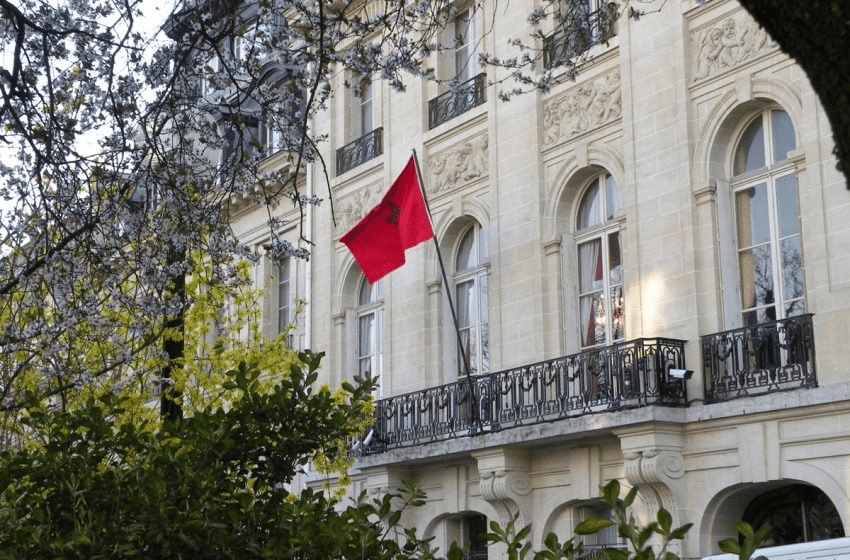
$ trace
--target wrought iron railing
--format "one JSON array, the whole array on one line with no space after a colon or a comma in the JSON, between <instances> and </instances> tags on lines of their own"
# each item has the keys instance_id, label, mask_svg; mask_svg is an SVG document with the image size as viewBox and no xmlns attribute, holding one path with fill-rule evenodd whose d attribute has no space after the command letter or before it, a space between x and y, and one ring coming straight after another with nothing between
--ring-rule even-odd
<instances>
[{"instance_id":1,"label":"wrought iron railing","mask_svg":"<svg viewBox=\"0 0 850 560\"><path fill-rule=\"evenodd\" d=\"M658 338L640 339L485 375L475 376L452 383L380 400L376 404L375 424L361 441L356 442L352 452L357 455L380 453L388 449L410 446L514 427L592 414L651 405L684 406L688 403L684 381L670 376L670 368L684 369L684 341Z\"/></svg>"},{"instance_id":2,"label":"wrought iron railing","mask_svg":"<svg viewBox=\"0 0 850 560\"><path fill-rule=\"evenodd\" d=\"M336 152L336 174L340 175L382 154L383 152L383 129L380 127L373 130L340 148Z\"/></svg>"},{"instance_id":3,"label":"wrought iron railing","mask_svg":"<svg viewBox=\"0 0 850 560\"><path fill-rule=\"evenodd\" d=\"M432 129L481 104L486 101L486 73L480 73L470 80L453 86L447 92L429 100L429 129Z\"/></svg>"},{"instance_id":4,"label":"wrought iron railing","mask_svg":"<svg viewBox=\"0 0 850 560\"><path fill-rule=\"evenodd\" d=\"M627 551L627 545L620 543L613 543L611 544L603 544L591 545L583 544L581 556L578 556L576 560L596 560L603 558L602 551L606 550Z\"/></svg>"},{"instance_id":5,"label":"wrought iron railing","mask_svg":"<svg viewBox=\"0 0 850 560\"><path fill-rule=\"evenodd\" d=\"M544 67L549 68L585 52L595 45L605 43L615 36L615 21L618 15L616 3L609 2L602 5L598 10L591 12L584 11L578 7L572 9L570 13L564 16L562 26L553 33L544 39L544 47L543 51Z\"/></svg>"},{"instance_id":6,"label":"wrought iron railing","mask_svg":"<svg viewBox=\"0 0 850 560\"><path fill-rule=\"evenodd\" d=\"M767 323L722 332L701 337L706 402L716 402L804 387L817 387L814 338L811 313Z\"/></svg>"}]
</instances>

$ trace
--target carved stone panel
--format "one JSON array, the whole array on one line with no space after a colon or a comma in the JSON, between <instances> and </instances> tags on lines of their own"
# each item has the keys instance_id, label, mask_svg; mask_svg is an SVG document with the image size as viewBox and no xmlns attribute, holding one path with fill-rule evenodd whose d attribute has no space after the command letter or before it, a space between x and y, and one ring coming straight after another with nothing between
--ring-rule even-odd
<instances>
[{"instance_id":1,"label":"carved stone panel","mask_svg":"<svg viewBox=\"0 0 850 560\"><path fill-rule=\"evenodd\" d=\"M437 195L451 191L463 185L488 175L488 135L483 133L430 156L428 167L429 173L428 192L433 195Z\"/></svg>"},{"instance_id":2,"label":"carved stone panel","mask_svg":"<svg viewBox=\"0 0 850 560\"><path fill-rule=\"evenodd\" d=\"M764 30L742 11L721 21L715 22L694 30L692 34L692 49L694 64L692 81L697 82L723 73L745 62L756 58L767 52L775 49L776 45Z\"/></svg>"},{"instance_id":3,"label":"carved stone panel","mask_svg":"<svg viewBox=\"0 0 850 560\"><path fill-rule=\"evenodd\" d=\"M622 105L619 71L613 71L588 83L583 84L545 103L543 113L544 145L548 147L603 125L620 117Z\"/></svg>"},{"instance_id":4,"label":"carved stone panel","mask_svg":"<svg viewBox=\"0 0 850 560\"><path fill-rule=\"evenodd\" d=\"M379 202L379 196L378 187L374 186L365 187L344 198L339 201L336 213L337 221L337 233L341 235L346 232L365 216L368 211Z\"/></svg>"}]
</instances>

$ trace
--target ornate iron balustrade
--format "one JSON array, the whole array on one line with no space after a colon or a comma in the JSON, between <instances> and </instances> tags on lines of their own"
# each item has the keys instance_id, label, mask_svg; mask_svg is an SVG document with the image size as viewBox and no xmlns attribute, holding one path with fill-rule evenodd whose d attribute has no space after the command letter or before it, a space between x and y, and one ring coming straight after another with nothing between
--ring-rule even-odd
<instances>
[{"instance_id":1,"label":"ornate iron balustrade","mask_svg":"<svg viewBox=\"0 0 850 560\"><path fill-rule=\"evenodd\" d=\"M767 323L722 332L701 337L706 402L719 402L738 398L806 387L816 387L814 335L811 314L807 314Z\"/></svg>"},{"instance_id":2,"label":"ornate iron balustrade","mask_svg":"<svg viewBox=\"0 0 850 560\"><path fill-rule=\"evenodd\" d=\"M342 147L337 149L336 154L336 174L340 175L382 154L383 152L382 133L383 129L380 127L373 130Z\"/></svg>"},{"instance_id":3,"label":"ornate iron balustrade","mask_svg":"<svg viewBox=\"0 0 850 560\"><path fill-rule=\"evenodd\" d=\"M480 73L473 78L454 87L445 93L429 100L429 129L432 129L481 104L486 101L486 73Z\"/></svg>"},{"instance_id":4,"label":"ornate iron balustrade","mask_svg":"<svg viewBox=\"0 0 850 560\"><path fill-rule=\"evenodd\" d=\"M636 340L472 378L407 394L380 400L376 403L376 422L361 443L356 443L352 450L355 455L379 453L391 448L410 446L514 427L591 414L652 405L687 406L687 396L684 382L669 375L669 368L684 369L684 341L658 338Z\"/></svg>"},{"instance_id":5,"label":"ornate iron balustrade","mask_svg":"<svg viewBox=\"0 0 850 560\"><path fill-rule=\"evenodd\" d=\"M564 61L581 54L598 44L605 43L615 36L614 22L618 16L617 8L615 2L610 2L593 12L584 12L579 8L574 8L568 19L564 21L562 27L549 36L544 38L543 55L545 68L551 68Z\"/></svg>"},{"instance_id":6,"label":"ornate iron balustrade","mask_svg":"<svg viewBox=\"0 0 850 560\"><path fill-rule=\"evenodd\" d=\"M612 550L627 551L627 546L620 543L613 543L611 544L606 544L590 545L584 544L582 548L582 555L575 560L596 560L603 558L602 551L605 550Z\"/></svg>"}]
</instances>

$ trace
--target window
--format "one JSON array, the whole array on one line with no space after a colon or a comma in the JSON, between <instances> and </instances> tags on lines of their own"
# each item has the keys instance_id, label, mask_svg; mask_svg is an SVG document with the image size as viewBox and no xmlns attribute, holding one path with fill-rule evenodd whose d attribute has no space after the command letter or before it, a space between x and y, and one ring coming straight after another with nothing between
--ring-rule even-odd
<instances>
[{"instance_id":1,"label":"window","mask_svg":"<svg viewBox=\"0 0 850 560\"><path fill-rule=\"evenodd\" d=\"M277 295L277 332L278 334L287 332L287 327L292 319L291 310L292 301L291 290L291 258L285 257L281 263L276 269ZM291 341L291 334L289 338Z\"/></svg>"},{"instance_id":2,"label":"window","mask_svg":"<svg viewBox=\"0 0 850 560\"><path fill-rule=\"evenodd\" d=\"M597 346L623 340L625 323L623 289L623 270L621 257L619 223L617 219L621 206L618 187L613 177L607 172L594 178L581 199L578 212L576 237L578 264L578 282L581 348Z\"/></svg>"},{"instance_id":3,"label":"window","mask_svg":"<svg viewBox=\"0 0 850 560\"><path fill-rule=\"evenodd\" d=\"M484 264L488 257L487 239L483 228L476 224L465 232L457 249L455 283L458 325L463 352L473 375L489 371L488 296L488 271ZM458 371L465 375L464 356L458 348Z\"/></svg>"},{"instance_id":4,"label":"window","mask_svg":"<svg viewBox=\"0 0 850 560\"><path fill-rule=\"evenodd\" d=\"M453 33L452 51L453 55L452 62L452 76L459 83L466 82L478 74L478 65L476 43L476 31L474 13L473 9L469 8L461 11L452 22L451 29Z\"/></svg>"},{"instance_id":5,"label":"window","mask_svg":"<svg viewBox=\"0 0 850 560\"><path fill-rule=\"evenodd\" d=\"M744 128L734 153L732 186L736 227L736 241L743 326L751 326L805 313L802 256L796 174L788 155L796 146L795 130L787 112L776 108L762 113Z\"/></svg>"},{"instance_id":6,"label":"window","mask_svg":"<svg viewBox=\"0 0 850 560\"><path fill-rule=\"evenodd\" d=\"M617 17L616 4L605 0L561 0L558 4L558 12L555 18L556 26L555 32L544 40L544 66L548 68L584 53L594 46L609 41L615 34L614 23Z\"/></svg>"},{"instance_id":7,"label":"window","mask_svg":"<svg viewBox=\"0 0 850 560\"><path fill-rule=\"evenodd\" d=\"M450 542L455 542L466 551L463 560L488 560L488 548L487 541L482 537L488 532L487 523L487 517L481 514L472 513L446 519L446 541L447 549Z\"/></svg>"},{"instance_id":8,"label":"window","mask_svg":"<svg viewBox=\"0 0 850 560\"><path fill-rule=\"evenodd\" d=\"M594 534L580 537L583 548L583 554L582 559L590 559L597 558L600 550L604 548L611 549L626 550L625 542L618 537L617 525L612 525ZM613 517L613 511L607 504L599 503L592 503L578 508L578 517L582 522L591 517L597 517L611 520Z\"/></svg>"},{"instance_id":9,"label":"window","mask_svg":"<svg viewBox=\"0 0 850 560\"><path fill-rule=\"evenodd\" d=\"M360 137L372 131L375 125L374 120L374 87L370 77L361 77L357 82L356 86L352 88L353 95L352 106L352 140Z\"/></svg>"},{"instance_id":10,"label":"window","mask_svg":"<svg viewBox=\"0 0 850 560\"><path fill-rule=\"evenodd\" d=\"M755 527L760 527L765 523L770 523L771 531L768 535L776 546L844 537L845 533L842 521L832 501L818 488L802 484L795 484L768 491L753 499L741 518Z\"/></svg>"},{"instance_id":11,"label":"window","mask_svg":"<svg viewBox=\"0 0 850 560\"><path fill-rule=\"evenodd\" d=\"M359 375L364 376L368 372L371 377L379 377L382 371L383 305L382 283L380 280L374 284L370 284L364 277L360 285L358 300L358 349L357 353ZM375 397L380 397L380 385L379 392Z\"/></svg>"}]
</instances>

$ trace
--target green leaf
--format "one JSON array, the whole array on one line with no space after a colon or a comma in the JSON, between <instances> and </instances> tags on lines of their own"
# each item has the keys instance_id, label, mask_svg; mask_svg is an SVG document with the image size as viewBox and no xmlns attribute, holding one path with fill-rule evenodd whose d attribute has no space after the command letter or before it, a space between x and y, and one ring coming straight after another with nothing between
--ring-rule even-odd
<instances>
[{"instance_id":1,"label":"green leaf","mask_svg":"<svg viewBox=\"0 0 850 560\"><path fill-rule=\"evenodd\" d=\"M588 535L597 533L602 530L614 525L614 521L598 516L590 516L576 526L574 532L579 535Z\"/></svg>"}]
</instances>

